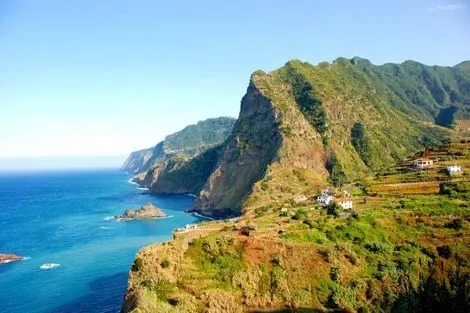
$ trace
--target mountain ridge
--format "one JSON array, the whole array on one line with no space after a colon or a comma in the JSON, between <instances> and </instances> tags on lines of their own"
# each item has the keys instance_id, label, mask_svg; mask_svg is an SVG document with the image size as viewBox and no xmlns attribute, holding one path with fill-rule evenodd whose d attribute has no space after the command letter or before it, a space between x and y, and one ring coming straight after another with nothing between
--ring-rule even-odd
<instances>
[{"instance_id":1,"label":"mountain ridge","mask_svg":"<svg viewBox=\"0 0 470 313\"><path fill-rule=\"evenodd\" d=\"M388 77L367 60L338 58L332 63L321 63L316 66L297 60L291 60L279 69L269 73L259 70L252 74L247 93L242 100L239 119L221 160L208 180L192 210L196 212L214 217L239 215L243 213L243 201L251 202L250 197L265 197L267 192L277 194L282 189L301 194L314 192L329 182L340 184L361 178L423 147L441 144L452 132L435 124L435 119L431 114L433 106L414 108L411 100L395 86L397 78L387 82ZM263 129L277 134L282 142L277 148L277 141L273 140L272 148L276 151L266 164L255 166L250 174L236 166L237 162L244 164L243 154L251 151L243 143L259 136L259 129L253 128L256 123L263 125L263 121L277 130ZM270 122L262 118L255 120L246 119L250 109L249 98L253 107L262 104L272 112ZM246 129L250 134L237 133L237 129ZM240 184L247 176L251 177L246 184ZM239 186L239 190L234 191L234 182ZM238 197L232 197L231 193L238 193ZM458 104L466 110L466 104ZM427 90L424 95L431 99ZM287 197L290 192L281 192ZM267 191L261 190L261 183Z\"/></svg>"}]
</instances>

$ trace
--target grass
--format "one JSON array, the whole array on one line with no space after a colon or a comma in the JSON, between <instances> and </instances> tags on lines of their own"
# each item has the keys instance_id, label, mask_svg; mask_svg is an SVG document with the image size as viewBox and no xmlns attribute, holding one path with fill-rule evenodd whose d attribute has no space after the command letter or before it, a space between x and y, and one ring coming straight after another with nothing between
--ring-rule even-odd
<instances>
[{"instance_id":1,"label":"grass","mask_svg":"<svg viewBox=\"0 0 470 313\"><path fill-rule=\"evenodd\" d=\"M309 203L298 203L283 198L269 204L264 193L260 199L265 200L234 225L228 224L221 231L190 242L186 250L182 238L168 244L149 247L139 252L131 272L127 300L136 305L134 312L335 312L371 311L384 312L409 312L410 308L425 308L429 311L448 308L452 311L466 311L470 303L470 208L470 183L466 181L441 183L436 191L428 195L422 190L416 194L371 194L369 189L356 188L352 190L356 215L340 209L336 214L328 214L328 209L317 207ZM245 225L250 225L256 228L248 237L241 235L237 229ZM274 176L266 181L271 184L280 178ZM279 214L282 207L287 208L286 214Z\"/></svg>"}]
</instances>

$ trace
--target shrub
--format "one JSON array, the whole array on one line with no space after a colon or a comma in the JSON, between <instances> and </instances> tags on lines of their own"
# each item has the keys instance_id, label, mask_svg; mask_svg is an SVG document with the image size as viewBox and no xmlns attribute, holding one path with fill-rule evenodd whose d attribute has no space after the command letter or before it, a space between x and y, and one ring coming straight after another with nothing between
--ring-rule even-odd
<instances>
[{"instance_id":1,"label":"shrub","mask_svg":"<svg viewBox=\"0 0 470 313\"><path fill-rule=\"evenodd\" d=\"M454 219L450 222L445 225L446 228L450 228L452 229L459 230L463 228L463 220L459 218L458 219Z\"/></svg>"},{"instance_id":2,"label":"shrub","mask_svg":"<svg viewBox=\"0 0 470 313\"><path fill-rule=\"evenodd\" d=\"M451 257L452 253L451 247L447 245L443 245L445 246L441 246L437 247L437 251L439 256L443 258L447 259Z\"/></svg>"},{"instance_id":3,"label":"shrub","mask_svg":"<svg viewBox=\"0 0 470 313\"><path fill-rule=\"evenodd\" d=\"M314 226L312 221L310 220L312 219L306 218L303 223L309 226L309 228L313 228Z\"/></svg>"},{"instance_id":4,"label":"shrub","mask_svg":"<svg viewBox=\"0 0 470 313\"><path fill-rule=\"evenodd\" d=\"M384 243L380 242L374 242L370 243L367 243L365 246L366 249L374 253L386 252L388 250L386 245Z\"/></svg>"},{"instance_id":5,"label":"shrub","mask_svg":"<svg viewBox=\"0 0 470 313\"><path fill-rule=\"evenodd\" d=\"M307 219L308 217L308 215L306 211L301 209L302 210L298 210L292 217L292 219L296 220Z\"/></svg>"},{"instance_id":6,"label":"shrub","mask_svg":"<svg viewBox=\"0 0 470 313\"><path fill-rule=\"evenodd\" d=\"M170 265L170 263L168 259L166 258L163 260L162 260L160 264L162 268L168 268Z\"/></svg>"},{"instance_id":7,"label":"shrub","mask_svg":"<svg viewBox=\"0 0 470 313\"><path fill-rule=\"evenodd\" d=\"M265 214L269 209L269 207L265 206L261 206L263 207L260 207L256 209L255 210L256 217L259 217Z\"/></svg>"},{"instance_id":8,"label":"shrub","mask_svg":"<svg viewBox=\"0 0 470 313\"><path fill-rule=\"evenodd\" d=\"M139 257L137 258L136 258L131 268L131 271L136 272L142 270L143 266L143 262L141 258Z\"/></svg>"},{"instance_id":9,"label":"shrub","mask_svg":"<svg viewBox=\"0 0 470 313\"><path fill-rule=\"evenodd\" d=\"M334 266L330 268L330 279L336 282L340 279L340 274L341 276L340 269L338 266Z\"/></svg>"},{"instance_id":10,"label":"shrub","mask_svg":"<svg viewBox=\"0 0 470 313\"><path fill-rule=\"evenodd\" d=\"M327 206L327 214L336 217L338 217L340 212L341 208L339 204L335 202L333 202Z\"/></svg>"}]
</instances>

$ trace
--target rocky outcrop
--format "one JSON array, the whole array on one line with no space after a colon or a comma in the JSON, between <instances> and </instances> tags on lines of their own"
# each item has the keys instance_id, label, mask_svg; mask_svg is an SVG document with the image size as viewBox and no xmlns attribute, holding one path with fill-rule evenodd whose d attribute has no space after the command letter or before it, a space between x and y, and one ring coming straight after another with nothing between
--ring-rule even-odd
<instances>
[{"instance_id":1,"label":"rocky outcrop","mask_svg":"<svg viewBox=\"0 0 470 313\"><path fill-rule=\"evenodd\" d=\"M173 158L167 161L164 167L161 168L157 178L151 186L151 192L157 194L198 194L203 187L209 176L213 171L218 161L222 146L218 146L209 149L195 157L190 159L183 159Z\"/></svg>"},{"instance_id":2,"label":"rocky outcrop","mask_svg":"<svg viewBox=\"0 0 470 313\"><path fill-rule=\"evenodd\" d=\"M14 254L0 254L0 264L3 263L7 263L24 260L24 257L19 256Z\"/></svg>"},{"instance_id":3,"label":"rocky outcrop","mask_svg":"<svg viewBox=\"0 0 470 313\"><path fill-rule=\"evenodd\" d=\"M123 214L113 217L118 221L122 221L136 219L156 219L161 218L168 217L168 215L158 208L157 208L150 203L149 203L139 208L141 209L130 209L126 210Z\"/></svg>"},{"instance_id":4,"label":"rocky outcrop","mask_svg":"<svg viewBox=\"0 0 470 313\"><path fill-rule=\"evenodd\" d=\"M330 64L325 62L316 66L296 60L291 61L281 68L270 73L258 71L253 74L246 94L242 100L239 118L226 140L206 149L207 155L194 147L208 147L201 142L197 130L190 127L178 136L168 136L163 146L163 151L171 151L171 157L156 158L145 175L139 175L138 182L153 192L162 194L191 193L197 194L198 198L191 210L216 218L239 215L248 207L255 207L264 201L275 207L292 196L310 194L330 183L339 185L359 179L383 169L400 158L425 147L439 145L450 136L450 130L435 123L451 126L454 117L470 115L468 90L470 74L465 64L450 68L425 66L416 62L406 62L402 64L376 66L365 60L339 58ZM276 202L271 198L276 193Z\"/></svg>"},{"instance_id":5,"label":"rocky outcrop","mask_svg":"<svg viewBox=\"0 0 470 313\"><path fill-rule=\"evenodd\" d=\"M418 77L417 71L432 77L440 87L447 84L454 95L464 92L466 84L458 80L470 76L460 69L434 68L413 64L396 65L401 72L399 77L391 76L389 72L390 66L374 66L367 61L357 58L350 60L339 58L331 64L322 63L317 66L295 60L276 71L269 73L258 71L253 74L247 92L242 101L240 115L232 134L227 141L216 166L202 189L191 211L214 217L223 217L241 214L246 208L259 206L263 201L275 206L292 196L312 193L328 183L339 185L359 179L385 167L412 152L427 147L441 144L451 134L448 129L431 124L434 108L445 108L450 98L432 96L432 105L425 105L425 101L436 93L429 82ZM456 104L465 115L468 108L467 97L464 93ZM410 78L417 80L411 86L407 83ZM277 200L273 200L272 194L277 194Z\"/></svg>"},{"instance_id":6,"label":"rocky outcrop","mask_svg":"<svg viewBox=\"0 0 470 313\"><path fill-rule=\"evenodd\" d=\"M242 100L239 118L214 170L209 177L202 190L197 201L192 210L213 217L232 216L239 215L242 201L249 195L254 183L263 177L267 169L268 164L276 158L277 151L281 145L281 137L279 128L278 113L269 99L262 95L253 82L248 87L247 93Z\"/></svg>"},{"instance_id":7,"label":"rocky outcrop","mask_svg":"<svg viewBox=\"0 0 470 313\"><path fill-rule=\"evenodd\" d=\"M148 170L152 165L155 161L155 160L164 155L163 146L163 142L160 142L154 147L147 149L143 149L138 151L132 152L122 165L121 170L124 171L135 174L144 172Z\"/></svg>"}]
</instances>

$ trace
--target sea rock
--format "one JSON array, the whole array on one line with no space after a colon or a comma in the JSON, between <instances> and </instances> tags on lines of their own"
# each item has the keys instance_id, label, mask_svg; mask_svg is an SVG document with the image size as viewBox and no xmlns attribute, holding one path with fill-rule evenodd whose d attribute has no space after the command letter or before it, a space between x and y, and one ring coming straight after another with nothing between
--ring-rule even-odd
<instances>
[{"instance_id":1,"label":"sea rock","mask_svg":"<svg viewBox=\"0 0 470 313\"><path fill-rule=\"evenodd\" d=\"M154 219L167 217L168 215L161 210L150 203L143 205L140 209L130 209L126 210L123 214L113 217L118 221L122 220L141 219Z\"/></svg>"},{"instance_id":2,"label":"sea rock","mask_svg":"<svg viewBox=\"0 0 470 313\"><path fill-rule=\"evenodd\" d=\"M0 264L3 263L7 263L16 261L20 261L24 259L25 258L17 255L11 254L0 254Z\"/></svg>"}]
</instances>

